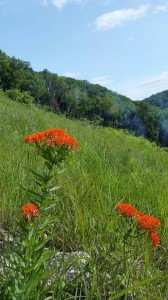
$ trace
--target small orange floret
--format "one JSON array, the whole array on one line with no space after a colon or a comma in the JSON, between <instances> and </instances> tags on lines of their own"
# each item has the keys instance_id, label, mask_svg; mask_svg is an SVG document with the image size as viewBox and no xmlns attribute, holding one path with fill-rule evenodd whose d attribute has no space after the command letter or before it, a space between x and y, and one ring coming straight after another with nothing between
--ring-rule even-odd
<instances>
[{"instance_id":1,"label":"small orange floret","mask_svg":"<svg viewBox=\"0 0 168 300\"><path fill-rule=\"evenodd\" d=\"M142 212L138 211L137 212L136 217L138 218L144 216L144 214Z\"/></svg>"},{"instance_id":2,"label":"small orange floret","mask_svg":"<svg viewBox=\"0 0 168 300\"><path fill-rule=\"evenodd\" d=\"M24 139L25 142L27 143L31 143L32 141L31 135L27 135Z\"/></svg>"},{"instance_id":3,"label":"small orange floret","mask_svg":"<svg viewBox=\"0 0 168 300\"><path fill-rule=\"evenodd\" d=\"M45 136L44 132L38 132L36 133L35 133L31 135L26 136L24 139L25 142L28 143L37 143L43 140L44 138L45 140Z\"/></svg>"},{"instance_id":4,"label":"small orange floret","mask_svg":"<svg viewBox=\"0 0 168 300\"><path fill-rule=\"evenodd\" d=\"M149 215L141 215L143 216L139 216L138 219L138 223L141 228L146 229L156 228L160 226L160 220L156 218Z\"/></svg>"},{"instance_id":5,"label":"small orange floret","mask_svg":"<svg viewBox=\"0 0 168 300\"><path fill-rule=\"evenodd\" d=\"M69 135L65 133L66 134L59 135L55 135L54 137L54 141L59 147L62 146L67 146L72 150L74 150L77 146L78 148L79 143L76 141L74 137L70 136Z\"/></svg>"},{"instance_id":6,"label":"small orange floret","mask_svg":"<svg viewBox=\"0 0 168 300\"><path fill-rule=\"evenodd\" d=\"M39 213L38 206L37 206L34 204L29 203L29 204L26 205L21 208L24 214L27 219L31 217L38 217L39 215Z\"/></svg>"},{"instance_id":7,"label":"small orange floret","mask_svg":"<svg viewBox=\"0 0 168 300\"><path fill-rule=\"evenodd\" d=\"M47 137L51 137L57 135L64 134L65 132L65 130L64 129L56 128L50 128L52 129L47 129L49 130L45 131L45 136Z\"/></svg>"},{"instance_id":8,"label":"small orange floret","mask_svg":"<svg viewBox=\"0 0 168 300\"><path fill-rule=\"evenodd\" d=\"M125 203L120 203L116 206L117 210L119 210L121 215L126 217L130 217L137 216L137 211L134 207L129 204Z\"/></svg>"},{"instance_id":9,"label":"small orange floret","mask_svg":"<svg viewBox=\"0 0 168 300\"><path fill-rule=\"evenodd\" d=\"M155 229L151 228L149 231L150 235L150 238L152 242L153 246L153 247L157 247L160 243L160 239L158 235L158 233Z\"/></svg>"}]
</instances>

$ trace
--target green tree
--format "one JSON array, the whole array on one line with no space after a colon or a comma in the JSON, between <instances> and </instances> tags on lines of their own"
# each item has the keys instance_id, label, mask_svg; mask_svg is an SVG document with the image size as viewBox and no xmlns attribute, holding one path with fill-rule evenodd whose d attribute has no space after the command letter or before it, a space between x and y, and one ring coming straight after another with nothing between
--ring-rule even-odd
<instances>
[{"instance_id":1,"label":"green tree","mask_svg":"<svg viewBox=\"0 0 168 300\"><path fill-rule=\"evenodd\" d=\"M159 143L159 134L158 121L157 123L158 117L158 109L151 106L147 103L143 102L140 102L139 105L139 113L144 126L145 126L146 130L146 134L145 135L148 139L157 143Z\"/></svg>"},{"instance_id":2,"label":"green tree","mask_svg":"<svg viewBox=\"0 0 168 300\"><path fill-rule=\"evenodd\" d=\"M0 50L0 88L4 90L4 91L11 88L12 84L12 70L10 64L10 59L5 53Z\"/></svg>"}]
</instances>

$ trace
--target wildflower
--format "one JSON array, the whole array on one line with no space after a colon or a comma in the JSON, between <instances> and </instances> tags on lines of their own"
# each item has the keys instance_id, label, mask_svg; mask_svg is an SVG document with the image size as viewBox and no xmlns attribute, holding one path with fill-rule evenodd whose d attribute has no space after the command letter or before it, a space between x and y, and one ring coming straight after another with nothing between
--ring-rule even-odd
<instances>
[{"instance_id":1,"label":"wildflower","mask_svg":"<svg viewBox=\"0 0 168 300\"><path fill-rule=\"evenodd\" d=\"M144 216L144 214L142 212L138 211L137 210L136 217L138 218Z\"/></svg>"},{"instance_id":2,"label":"wildflower","mask_svg":"<svg viewBox=\"0 0 168 300\"><path fill-rule=\"evenodd\" d=\"M137 219L138 223L139 226L146 231L149 232L150 238L151 242L152 240L153 247L157 247L158 246L160 242L160 237L159 239L158 233L156 229L157 228L160 226L160 220L156 218L149 215L146 215L141 212L136 210L134 207L129 204L125 203L119 203L116 207L120 212L121 215L125 217L134 217Z\"/></svg>"},{"instance_id":3,"label":"wildflower","mask_svg":"<svg viewBox=\"0 0 168 300\"><path fill-rule=\"evenodd\" d=\"M150 238L152 242L153 246L153 247L157 247L160 243L160 238L159 238L157 230L153 228L152 227L149 231L150 235Z\"/></svg>"},{"instance_id":4,"label":"wildflower","mask_svg":"<svg viewBox=\"0 0 168 300\"><path fill-rule=\"evenodd\" d=\"M149 215L143 215L138 217L138 222L139 226L143 229L147 229L156 228L160 226L160 220L156 218Z\"/></svg>"},{"instance_id":5,"label":"wildflower","mask_svg":"<svg viewBox=\"0 0 168 300\"><path fill-rule=\"evenodd\" d=\"M77 147L78 147L79 143L75 140L75 138L67 134L64 129L56 128L51 128L46 131L42 132L38 132L31 135L27 135L24 139L25 142L30 144L33 143L34 143L44 148L51 147L55 146L60 147L64 146L68 148L72 151Z\"/></svg>"},{"instance_id":6,"label":"wildflower","mask_svg":"<svg viewBox=\"0 0 168 300\"><path fill-rule=\"evenodd\" d=\"M29 204L26 205L21 208L24 214L27 219L31 217L38 217L39 215L39 213L38 206L37 206L34 204L29 203Z\"/></svg>"},{"instance_id":7,"label":"wildflower","mask_svg":"<svg viewBox=\"0 0 168 300\"><path fill-rule=\"evenodd\" d=\"M45 139L45 135L44 132L38 132L36 133L35 133L31 135L26 136L24 139L25 142L28 143L37 143Z\"/></svg>"},{"instance_id":8,"label":"wildflower","mask_svg":"<svg viewBox=\"0 0 168 300\"><path fill-rule=\"evenodd\" d=\"M55 135L53 140L59 147L62 146L66 146L70 148L72 150L73 150L77 147L78 147L79 144L77 142L74 137L67 135L69 134L63 133L65 134Z\"/></svg>"},{"instance_id":9,"label":"wildflower","mask_svg":"<svg viewBox=\"0 0 168 300\"><path fill-rule=\"evenodd\" d=\"M117 210L119 210L121 215L126 217L130 217L137 216L137 212L138 213L136 209L132 206L130 204L124 203L120 203L116 206Z\"/></svg>"}]
</instances>

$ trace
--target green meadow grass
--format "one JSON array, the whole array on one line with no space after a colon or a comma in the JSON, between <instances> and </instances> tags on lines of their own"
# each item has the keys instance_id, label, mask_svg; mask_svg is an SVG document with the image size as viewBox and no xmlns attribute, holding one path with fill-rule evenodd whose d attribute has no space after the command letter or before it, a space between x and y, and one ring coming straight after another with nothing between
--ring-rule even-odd
<instances>
[{"instance_id":1,"label":"green meadow grass","mask_svg":"<svg viewBox=\"0 0 168 300\"><path fill-rule=\"evenodd\" d=\"M64 172L59 175L58 180L60 187L58 191L58 198L61 199L53 213L56 217L56 221L53 227L53 240L58 250L65 251L76 251L83 250L88 252L92 258L93 274L92 287L87 299L110 299L163 300L168 299L167 277L168 267L168 152L140 137L136 138L123 132L109 128L94 127L82 121L74 121L33 106L31 107L21 105L7 98L1 92L0 99L0 223L1 229L9 230L10 226L15 227L16 221L20 214L20 206L32 201L32 196L21 187L37 189L29 169L40 171L42 166L42 159L35 154L30 146L23 142L23 137L34 132L46 130L53 127L63 128L80 143L72 158L64 162ZM138 237L129 250L129 254L119 270L123 244L116 246L127 225L127 221L119 216L115 208L116 204L120 201L130 203L138 210L161 219L161 227L158 232L162 242L157 250L153 251L148 237ZM160 276L154 280L149 280L154 276ZM63 297L58 299L67 299Z\"/></svg>"}]
</instances>

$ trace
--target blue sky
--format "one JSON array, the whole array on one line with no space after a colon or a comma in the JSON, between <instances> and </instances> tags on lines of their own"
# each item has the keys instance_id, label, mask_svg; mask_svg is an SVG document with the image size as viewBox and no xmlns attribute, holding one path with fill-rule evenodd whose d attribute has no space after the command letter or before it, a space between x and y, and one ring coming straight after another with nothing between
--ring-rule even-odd
<instances>
[{"instance_id":1,"label":"blue sky","mask_svg":"<svg viewBox=\"0 0 168 300\"><path fill-rule=\"evenodd\" d=\"M30 62L33 69L39 71L46 69L61 76L66 76L88 81L92 83L98 83L112 90L127 96L134 100L140 100L155 93L168 89L168 0L83 0L0 0L0 49L9 55Z\"/></svg>"}]
</instances>

